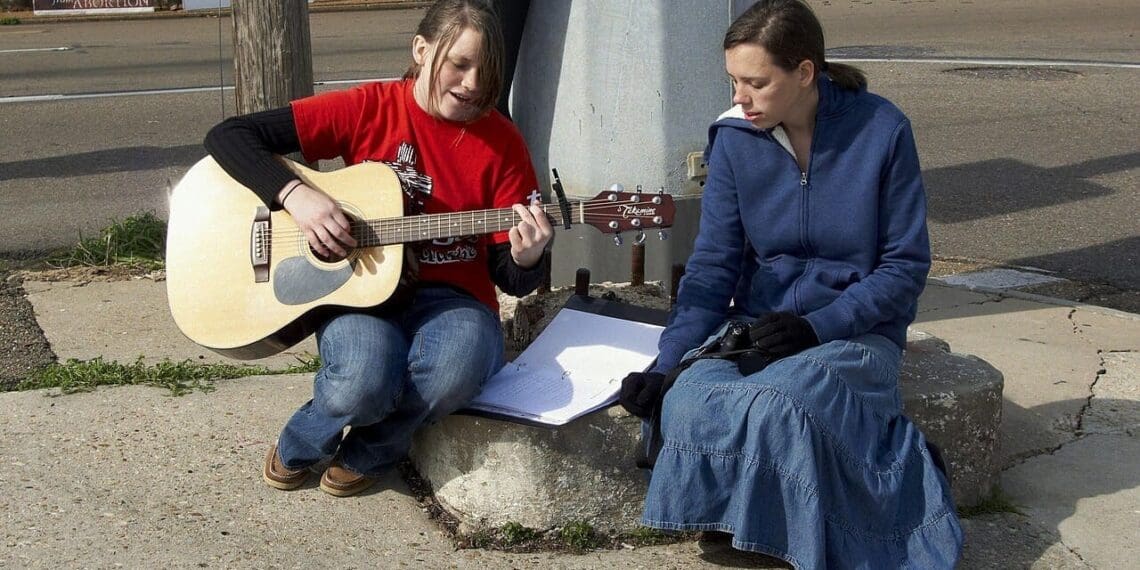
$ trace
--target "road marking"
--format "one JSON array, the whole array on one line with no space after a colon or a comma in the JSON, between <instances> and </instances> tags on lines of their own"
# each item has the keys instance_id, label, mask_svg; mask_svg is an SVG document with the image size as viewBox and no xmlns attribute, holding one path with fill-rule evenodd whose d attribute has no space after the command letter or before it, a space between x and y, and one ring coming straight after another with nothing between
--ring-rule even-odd
<instances>
[{"instance_id":1,"label":"road marking","mask_svg":"<svg viewBox=\"0 0 1140 570\"><path fill-rule=\"evenodd\" d=\"M52 48L32 48L12 49L8 49L0 50L0 53L16 53L31 52L54 51L68 51L73 48L67 47L54 47Z\"/></svg>"},{"instance_id":2,"label":"road marking","mask_svg":"<svg viewBox=\"0 0 1140 570\"><path fill-rule=\"evenodd\" d=\"M231 85L219 87L214 86L167 89L138 90L126 91L71 94L54 94L0 97L0 104L57 101L98 98L178 94L205 92L231 91L235 88ZM381 81L392 81L398 79L396 77L382 78L323 81L315 82L313 86L363 83Z\"/></svg>"},{"instance_id":3,"label":"road marking","mask_svg":"<svg viewBox=\"0 0 1140 570\"><path fill-rule=\"evenodd\" d=\"M962 65L1010 66L1027 67L1090 67L1132 69L1140 69L1140 63L1087 61L1083 60L1054 60L1020 59L970 58L927 58L921 57L911 58L871 57L833 57L826 60L843 63L916 63Z\"/></svg>"},{"instance_id":4,"label":"road marking","mask_svg":"<svg viewBox=\"0 0 1140 570\"><path fill-rule=\"evenodd\" d=\"M862 57L858 58L836 57L828 60L843 63L905 63L955 65L1013 66L1030 67L1088 67L1130 69L1140 69L1140 63L1068 60L1008 59L982 58L918 58ZM200 92L217 91L219 87L202 87L111 92L0 97L0 103L18 103L129 96L179 94ZM391 81L399 78L392 77L323 81L314 82L314 86L352 84L356 84L379 81ZM40 48L59 51L72 49L71 48ZM232 90L234 86L222 86L222 90Z\"/></svg>"},{"instance_id":5,"label":"road marking","mask_svg":"<svg viewBox=\"0 0 1140 570\"><path fill-rule=\"evenodd\" d=\"M0 103L13 103L36 102L113 97L137 96L142 95L176 94L214 91L218 91L220 87L199 87L195 88L163 89L79 94L55 94L23 96L0 97ZM233 90L233 86L223 86L222 90Z\"/></svg>"},{"instance_id":6,"label":"road marking","mask_svg":"<svg viewBox=\"0 0 1140 570\"><path fill-rule=\"evenodd\" d=\"M0 30L0 36L13 35L26 35L33 34L44 33L48 30L41 28L33 28L31 29L24 29L20 30L10 29L6 29Z\"/></svg>"},{"instance_id":7,"label":"road marking","mask_svg":"<svg viewBox=\"0 0 1140 570\"><path fill-rule=\"evenodd\" d=\"M314 83L315 86L324 85L351 84L386 81L394 81L400 79L399 77L390 77L386 78L357 79L345 80L319 81Z\"/></svg>"}]
</instances>

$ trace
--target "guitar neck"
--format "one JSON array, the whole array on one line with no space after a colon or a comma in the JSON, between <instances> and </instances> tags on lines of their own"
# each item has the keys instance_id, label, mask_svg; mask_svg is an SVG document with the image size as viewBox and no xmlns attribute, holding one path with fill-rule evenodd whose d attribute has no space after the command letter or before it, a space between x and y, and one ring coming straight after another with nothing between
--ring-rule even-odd
<instances>
[{"instance_id":1,"label":"guitar neck","mask_svg":"<svg viewBox=\"0 0 1140 570\"><path fill-rule=\"evenodd\" d=\"M353 223L353 234L360 247L371 247L400 243L424 241L453 237L476 235L505 231L518 224L521 218L511 208L503 208L439 214L428 214L393 218L364 220ZM542 204L542 208L554 225L566 225L561 208L556 204ZM584 223L583 201L570 200L570 224Z\"/></svg>"}]
</instances>

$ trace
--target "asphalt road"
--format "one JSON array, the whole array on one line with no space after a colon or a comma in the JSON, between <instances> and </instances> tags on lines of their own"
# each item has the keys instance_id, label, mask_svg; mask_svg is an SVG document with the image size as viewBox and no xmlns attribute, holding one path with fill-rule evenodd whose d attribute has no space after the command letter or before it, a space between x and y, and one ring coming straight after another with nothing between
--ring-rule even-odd
<instances>
[{"instance_id":1,"label":"asphalt road","mask_svg":"<svg viewBox=\"0 0 1140 570\"><path fill-rule=\"evenodd\" d=\"M934 254L942 259L1036 267L1110 291L1099 304L1140 311L1140 148L1137 135L1140 41L1135 33L1140 11L1134 0L1077 1L1025 0L974 2L967 0L833 0L812 2L827 29L831 58L860 59L874 90L895 101L914 122L928 188ZM200 139L211 125L233 111L232 92L216 89L232 82L230 20L190 17L124 21L31 23L0 29L0 256L72 244L116 219L141 211L165 212L165 191L203 152ZM347 81L400 75L407 62L407 47L420 10L313 13L311 23L315 79L332 89ZM90 95L130 91L187 89L189 91L108 97ZM1008 58L1005 66L978 65L976 58ZM83 97L48 98L56 93Z\"/></svg>"}]
</instances>

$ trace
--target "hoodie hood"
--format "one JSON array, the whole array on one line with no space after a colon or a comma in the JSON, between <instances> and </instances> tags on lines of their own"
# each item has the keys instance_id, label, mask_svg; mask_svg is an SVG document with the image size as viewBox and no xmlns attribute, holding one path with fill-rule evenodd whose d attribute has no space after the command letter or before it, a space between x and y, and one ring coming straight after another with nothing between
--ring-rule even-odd
<instances>
[{"instance_id":1,"label":"hoodie hood","mask_svg":"<svg viewBox=\"0 0 1140 570\"><path fill-rule=\"evenodd\" d=\"M860 95L866 92L865 88L854 90L845 89L834 83L826 73L821 73L816 85L819 93L819 101L816 117L817 122L830 119L843 113L854 104ZM705 159L708 160L708 153L712 146L718 129L725 127L735 128L753 132L762 132L775 139L774 131L783 127L777 126L772 129L760 129L745 118L742 106L736 105L721 114L709 128L708 139L708 145L705 151Z\"/></svg>"}]
</instances>

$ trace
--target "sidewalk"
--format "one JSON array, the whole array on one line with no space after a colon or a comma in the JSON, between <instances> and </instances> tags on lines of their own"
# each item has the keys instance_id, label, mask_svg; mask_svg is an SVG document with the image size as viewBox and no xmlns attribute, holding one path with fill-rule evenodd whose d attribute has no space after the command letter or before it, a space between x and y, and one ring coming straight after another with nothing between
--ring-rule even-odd
<instances>
[{"instance_id":1,"label":"sidewalk","mask_svg":"<svg viewBox=\"0 0 1140 570\"><path fill-rule=\"evenodd\" d=\"M362 496L338 500L317 490L314 482L295 492L274 491L262 483L259 470L265 452L289 414L310 396L310 376L289 374L218 382L216 391L172 398L156 387L121 387L55 398L44 392L0 393L0 473L3 547L0 567L301 567L317 563L329 567L517 568L679 568L764 567L748 556L717 558L689 543L575 555L559 553L512 554L479 550L458 550L417 505L405 483L394 475ZM1023 295L1008 296L931 284L923 296L916 329L944 338L955 352L977 354L1003 372L1006 384L1002 440L1003 490L1025 514L999 513L963 519L968 538L962 568L1135 568L1140 548L1140 316ZM59 359L95 357L132 363L135 359L207 362L225 360L183 339L169 318L162 281L137 280L106 283L24 282L38 320ZM263 362L273 368L293 362L288 353ZM313 351L310 339L295 349Z\"/></svg>"}]
</instances>

